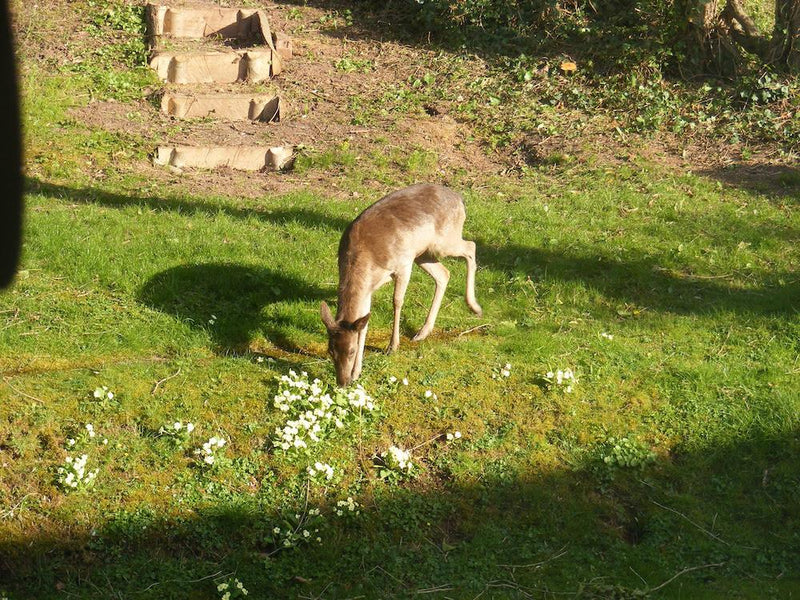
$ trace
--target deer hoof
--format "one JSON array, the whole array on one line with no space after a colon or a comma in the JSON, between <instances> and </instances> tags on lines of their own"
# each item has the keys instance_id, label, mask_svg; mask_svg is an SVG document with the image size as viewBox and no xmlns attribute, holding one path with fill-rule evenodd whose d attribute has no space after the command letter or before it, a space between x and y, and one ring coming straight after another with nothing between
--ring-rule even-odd
<instances>
[{"instance_id":1,"label":"deer hoof","mask_svg":"<svg viewBox=\"0 0 800 600\"><path fill-rule=\"evenodd\" d=\"M421 341L428 337L428 336L430 332L422 330L416 334L412 339L412 341L416 342Z\"/></svg>"}]
</instances>

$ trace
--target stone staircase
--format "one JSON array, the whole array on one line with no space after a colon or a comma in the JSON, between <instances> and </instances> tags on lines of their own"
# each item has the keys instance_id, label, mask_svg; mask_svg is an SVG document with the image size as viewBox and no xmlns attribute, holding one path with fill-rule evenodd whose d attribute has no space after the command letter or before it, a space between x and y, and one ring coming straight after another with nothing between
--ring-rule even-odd
<instances>
[{"instance_id":1,"label":"stone staircase","mask_svg":"<svg viewBox=\"0 0 800 600\"><path fill-rule=\"evenodd\" d=\"M147 7L148 33L152 50L150 65L165 84L161 104L162 112L177 119L214 118L226 121L246 120L264 123L280 122L281 115L281 98L277 89L270 89L270 81L283 70L285 62L292 58L292 42L287 36L272 32L267 15L263 9L221 7L211 4L171 4L149 3ZM156 148L153 163L180 169L191 167L212 169L220 167L247 170L279 170L289 165L293 159L293 148L281 146L213 146L167 145Z\"/></svg>"}]
</instances>

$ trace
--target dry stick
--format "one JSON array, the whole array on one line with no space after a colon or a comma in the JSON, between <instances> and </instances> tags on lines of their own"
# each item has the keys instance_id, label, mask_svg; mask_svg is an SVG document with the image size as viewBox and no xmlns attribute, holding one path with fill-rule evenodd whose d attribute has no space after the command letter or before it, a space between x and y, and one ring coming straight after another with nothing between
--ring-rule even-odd
<instances>
[{"instance_id":1,"label":"dry stick","mask_svg":"<svg viewBox=\"0 0 800 600\"><path fill-rule=\"evenodd\" d=\"M567 554L566 545L562 549L558 550L556 554L549 558L543 561L537 563L533 563L521 565L501 564L496 565L499 567L512 569L533 568L537 568L542 566Z\"/></svg>"},{"instance_id":2,"label":"dry stick","mask_svg":"<svg viewBox=\"0 0 800 600\"><path fill-rule=\"evenodd\" d=\"M446 434L447 433L443 432L436 435L432 438L417 445L413 447L409 450L409 452L413 452L419 448L423 446L431 443L446 435Z\"/></svg>"},{"instance_id":3,"label":"dry stick","mask_svg":"<svg viewBox=\"0 0 800 600\"><path fill-rule=\"evenodd\" d=\"M719 567L724 566L725 562L721 563L715 563L686 568L673 576L669 579L658 586L654 588L648 590L648 593L652 593L657 591L664 587L673 581L680 576L693 571L701 569L715 567Z\"/></svg>"},{"instance_id":4,"label":"dry stick","mask_svg":"<svg viewBox=\"0 0 800 600\"><path fill-rule=\"evenodd\" d=\"M483 324L471 328L459 333L457 337L462 337L460 336L466 335L472 332L483 329L489 328L492 326L489 324Z\"/></svg>"},{"instance_id":5,"label":"dry stick","mask_svg":"<svg viewBox=\"0 0 800 600\"><path fill-rule=\"evenodd\" d=\"M151 390L151 395L155 395L156 392L161 384L171 379L176 377L180 374L181 370L180 367L175 374L164 378L156 382L156 383L152 391Z\"/></svg>"},{"instance_id":6,"label":"dry stick","mask_svg":"<svg viewBox=\"0 0 800 600\"><path fill-rule=\"evenodd\" d=\"M3 380L6 384L10 388L15 392L20 395L24 397L44 404L44 401L39 398L32 396L21 391L15 388L10 382L10 377L4 377Z\"/></svg>"},{"instance_id":7,"label":"dry stick","mask_svg":"<svg viewBox=\"0 0 800 600\"><path fill-rule=\"evenodd\" d=\"M684 514L676 510L669 507L663 505L651 499L650 501L657 506L674 513L682 517L701 531L716 540L726 545L730 546L730 543L720 538L720 537L704 528L700 525L696 523Z\"/></svg>"},{"instance_id":8,"label":"dry stick","mask_svg":"<svg viewBox=\"0 0 800 600\"><path fill-rule=\"evenodd\" d=\"M168 583L195 583L215 578L223 574L222 570L215 573L195 580L168 580L160 582L156 582L152 584L140 592L138 593L142 593L146 592L154 587ZM224 576L229 576L233 574L233 572L229 572Z\"/></svg>"}]
</instances>

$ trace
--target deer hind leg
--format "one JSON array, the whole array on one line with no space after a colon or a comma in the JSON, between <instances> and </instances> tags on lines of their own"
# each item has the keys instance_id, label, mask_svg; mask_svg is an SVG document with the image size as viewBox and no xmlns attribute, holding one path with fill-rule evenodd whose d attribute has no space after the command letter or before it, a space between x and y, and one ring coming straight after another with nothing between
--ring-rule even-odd
<instances>
[{"instance_id":1,"label":"deer hind leg","mask_svg":"<svg viewBox=\"0 0 800 600\"><path fill-rule=\"evenodd\" d=\"M452 255L463 257L466 261L467 265L466 282L466 291L465 296L467 304L472 311L480 317L483 312L475 297L475 278L477 266L476 259L476 246L474 242L466 240L459 240L457 247L457 251Z\"/></svg>"},{"instance_id":2,"label":"deer hind leg","mask_svg":"<svg viewBox=\"0 0 800 600\"><path fill-rule=\"evenodd\" d=\"M443 265L435 260L418 258L415 262L435 280L435 288L434 297L424 325L414 337L412 341L419 341L424 339L430 334L433 329L450 276L448 269Z\"/></svg>"},{"instance_id":3,"label":"deer hind leg","mask_svg":"<svg viewBox=\"0 0 800 600\"><path fill-rule=\"evenodd\" d=\"M395 283L393 300L394 302L394 315L392 336L386 354L390 354L399 348L400 336L400 316L404 298L411 274L411 267L409 263L408 269L396 272L393 276Z\"/></svg>"}]
</instances>

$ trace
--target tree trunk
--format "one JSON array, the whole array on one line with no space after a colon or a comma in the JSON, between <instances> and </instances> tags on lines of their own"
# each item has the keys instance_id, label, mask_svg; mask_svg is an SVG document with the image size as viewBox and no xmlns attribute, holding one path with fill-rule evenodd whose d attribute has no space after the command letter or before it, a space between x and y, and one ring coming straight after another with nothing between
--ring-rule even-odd
<instances>
[{"instance_id":1,"label":"tree trunk","mask_svg":"<svg viewBox=\"0 0 800 600\"><path fill-rule=\"evenodd\" d=\"M794 72L800 72L800 0L775 0L775 26L770 46L770 55L771 61Z\"/></svg>"}]
</instances>

